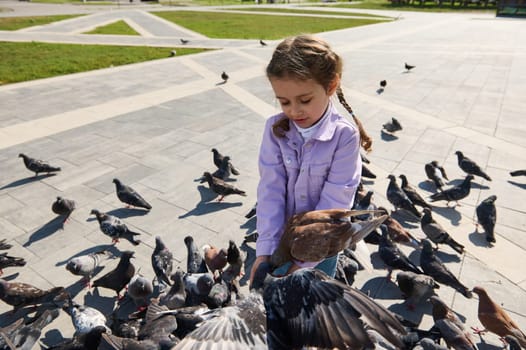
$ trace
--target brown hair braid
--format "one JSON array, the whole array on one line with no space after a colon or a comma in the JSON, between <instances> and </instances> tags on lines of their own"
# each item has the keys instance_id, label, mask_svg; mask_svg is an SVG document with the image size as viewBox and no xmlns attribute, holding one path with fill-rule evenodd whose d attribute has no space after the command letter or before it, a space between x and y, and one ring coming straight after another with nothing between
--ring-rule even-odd
<instances>
[{"instance_id":1,"label":"brown hair braid","mask_svg":"<svg viewBox=\"0 0 526 350\"><path fill-rule=\"evenodd\" d=\"M339 101L350 114L359 130L360 136L360 142L362 147L369 153L372 149L372 139L366 132L360 120L356 116L353 112L352 107L347 103L340 85L336 91L337 96Z\"/></svg>"}]
</instances>

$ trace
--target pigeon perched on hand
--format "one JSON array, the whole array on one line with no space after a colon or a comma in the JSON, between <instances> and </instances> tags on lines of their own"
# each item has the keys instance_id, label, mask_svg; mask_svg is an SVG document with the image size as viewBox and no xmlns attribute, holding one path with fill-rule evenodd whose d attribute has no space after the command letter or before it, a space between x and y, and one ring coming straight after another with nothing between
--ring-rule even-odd
<instances>
[{"instance_id":1,"label":"pigeon perched on hand","mask_svg":"<svg viewBox=\"0 0 526 350\"><path fill-rule=\"evenodd\" d=\"M424 208L428 208L431 209L431 207L422 197L416 190L415 188L408 183L407 177L403 174L399 175L399 176L401 180L401 188L403 191L413 203L414 205L418 205Z\"/></svg>"},{"instance_id":2,"label":"pigeon perched on hand","mask_svg":"<svg viewBox=\"0 0 526 350\"><path fill-rule=\"evenodd\" d=\"M488 181L492 181L490 177L481 169L479 165L477 165L474 161L467 157L463 155L464 154L460 151L456 151L455 153L457 156L458 164L461 169L468 174L482 177Z\"/></svg>"},{"instance_id":3,"label":"pigeon perched on hand","mask_svg":"<svg viewBox=\"0 0 526 350\"><path fill-rule=\"evenodd\" d=\"M91 287L90 281L95 271L100 265L102 261L110 256L109 252L103 249L102 251L85 255L74 257L69 260L66 265L66 269L75 275L83 276L85 283L87 288Z\"/></svg>"},{"instance_id":4,"label":"pigeon perched on hand","mask_svg":"<svg viewBox=\"0 0 526 350\"><path fill-rule=\"evenodd\" d=\"M55 214L64 216L65 217L64 222L66 222L71 214L75 209L76 208L76 204L74 200L66 199L59 196L58 196L55 201L52 205L52 210Z\"/></svg>"},{"instance_id":5,"label":"pigeon perched on hand","mask_svg":"<svg viewBox=\"0 0 526 350\"><path fill-rule=\"evenodd\" d=\"M54 167L45 161L32 158L20 152L19 157L22 157L26 168L31 171L35 173L35 178L40 173L46 173L48 174L56 172L61 171L61 167Z\"/></svg>"},{"instance_id":6,"label":"pigeon perched on hand","mask_svg":"<svg viewBox=\"0 0 526 350\"><path fill-rule=\"evenodd\" d=\"M388 177L390 180L386 193L387 198L391 204L395 207L395 211L399 208L403 209L409 212L418 218L420 218L421 215L407 195L401 189L396 182L396 179L394 175L390 174Z\"/></svg>"},{"instance_id":7,"label":"pigeon perched on hand","mask_svg":"<svg viewBox=\"0 0 526 350\"><path fill-rule=\"evenodd\" d=\"M384 130L390 133L394 133L403 129L401 124L400 123L396 118L392 117L391 121L384 124L382 126Z\"/></svg>"},{"instance_id":8,"label":"pigeon perched on hand","mask_svg":"<svg viewBox=\"0 0 526 350\"><path fill-rule=\"evenodd\" d=\"M160 236L156 236L155 239L156 244L151 256L151 261L153 269L159 284L171 285L170 278L171 273L173 268L173 256L169 249L165 245Z\"/></svg>"},{"instance_id":9,"label":"pigeon perched on hand","mask_svg":"<svg viewBox=\"0 0 526 350\"><path fill-rule=\"evenodd\" d=\"M113 182L116 186L116 193L119 200L129 206L143 208L151 211L152 207L139 193L137 193L134 189L129 186L123 184L119 179L115 178Z\"/></svg>"},{"instance_id":10,"label":"pigeon perched on hand","mask_svg":"<svg viewBox=\"0 0 526 350\"><path fill-rule=\"evenodd\" d=\"M13 312L16 312L17 310L26 306L53 302L55 298L64 292L64 287L55 287L48 290L43 290L26 283L18 282L9 282L3 279L0 279L0 300L14 307Z\"/></svg>"},{"instance_id":11,"label":"pigeon perched on hand","mask_svg":"<svg viewBox=\"0 0 526 350\"><path fill-rule=\"evenodd\" d=\"M26 262L24 258L19 257L15 257L7 255L7 252L3 252L5 253L0 253L0 277L3 273L3 269L9 267L14 267L19 266L17 267L25 266Z\"/></svg>"},{"instance_id":12,"label":"pigeon perched on hand","mask_svg":"<svg viewBox=\"0 0 526 350\"><path fill-rule=\"evenodd\" d=\"M120 238L124 238L134 245L138 245L140 242L140 240L134 238L141 234L130 230L120 219L116 217L99 211L95 209L91 210L91 215L95 215L99 223L100 230L106 235L112 238L112 243L118 243Z\"/></svg>"},{"instance_id":13,"label":"pigeon perched on hand","mask_svg":"<svg viewBox=\"0 0 526 350\"><path fill-rule=\"evenodd\" d=\"M437 282L451 287L456 290L467 298L472 298L472 294L470 290L459 281L455 276L434 253L432 246L429 240L425 239L422 241L423 247L420 257L420 266L424 272L426 274L432 277Z\"/></svg>"},{"instance_id":14,"label":"pigeon perched on hand","mask_svg":"<svg viewBox=\"0 0 526 350\"><path fill-rule=\"evenodd\" d=\"M494 233L494 230L496 222L496 211L495 202L497 198L496 194L487 198L480 203L476 208L477 220L477 229L479 224L482 226L485 232L487 242L491 243L495 243L496 241Z\"/></svg>"},{"instance_id":15,"label":"pigeon perched on hand","mask_svg":"<svg viewBox=\"0 0 526 350\"><path fill-rule=\"evenodd\" d=\"M224 155L221 154L216 148L212 148L211 151L213 154L213 161L216 166L218 169L221 168L223 161ZM240 173L238 169L233 166L231 162L229 162L230 168L230 172L234 175L240 175Z\"/></svg>"},{"instance_id":16,"label":"pigeon perched on hand","mask_svg":"<svg viewBox=\"0 0 526 350\"><path fill-rule=\"evenodd\" d=\"M432 216L431 210L425 207L423 216L421 219L421 229L432 242L436 244L438 250L438 244L447 244L453 249L460 254L464 253L464 246L453 239L445 229L437 222L436 222Z\"/></svg>"},{"instance_id":17,"label":"pigeon perched on hand","mask_svg":"<svg viewBox=\"0 0 526 350\"><path fill-rule=\"evenodd\" d=\"M239 189L227 183L220 179L214 177L208 172L204 172L203 175L212 191L220 196L217 202L221 202L225 196L236 194L243 196L247 196L246 195L245 191Z\"/></svg>"},{"instance_id":18,"label":"pigeon perched on hand","mask_svg":"<svg viewBox=\"0 0 526 350\"><path fill-rule=\"evenodd\" d=\"M416 67L415 65L411 65L406 62L404 65L405 68L408 73L411 70Z\"/></svg>"},{"instance_id":19,"label":"pigeon perched on hand","mask_svg":"<svg viewBox=\"0 0 526 350\"><path fill-rule=\"evenodd\" d=\"M437 189L441 191L443 186L445 185L444 179L449 180L446 173L444 168L441 166L439 166L437 161L434 160L429 163L425 163L425 172L428 179L432 181L435 185Z\"/></svg>"},{"instance_id":20,"label":"pigeon perched on hand","mask_svg":"<svg viewBox=\"0 0 526 350\"><path fill-rule=\"evenodd\" d=\"M430 201L433 202L443 200L447 201L447 206L452 200L458 205L458 201L465 198L469 195L471 187L471 182L474 178L473 175L467 175L466 177L460 185L449 188L440 192L435 193L430 196Z\"/></svg>"},{"instance_id":21,"label":"pigeon perched on hand","mask_svg":"<svg viewBox=\"0 0 526 350\"><path fill-rule=\"evenodd\" d=\"M396 277L397 283L400 290L403 294L406 301L407 308L410 310L414 310L416 305L432 296L435 292L435 289L439 289L440 287L431 276L420 273L416 273L409 271L400 271Z\"/></svg>"},{"instance_id":22,"label":"pigeon perched on hand","mask_svg":"<svg viewBox=\"0 0 526 350\"><path fill-rule=\"evenodd\" d=\"M115 291L117 295L117 299L120 300L121 298L120 291L125 288L131 279L135 274L135 266L131 263L130 259L133 258L134 252L130 251L124 251L121 256L118 265L114 269L93 282L93 287L95 288L100 287L110 289Z\"/></svg>"}]
</instances>

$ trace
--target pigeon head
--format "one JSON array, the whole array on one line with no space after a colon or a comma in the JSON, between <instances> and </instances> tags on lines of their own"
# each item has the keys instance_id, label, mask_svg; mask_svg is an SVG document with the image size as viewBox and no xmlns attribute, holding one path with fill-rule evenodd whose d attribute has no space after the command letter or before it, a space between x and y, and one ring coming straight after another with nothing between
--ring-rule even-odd
<instances>
[{"instance_id":1,"label":"pigeon head","mask_svg":"<svg viewBox=\"0 0 526 350\"><path fill-rule=\"evenodd\" d=\"M156 247L158 247L160 249L164 249L166 247L162 240L160 236L156 236L155 239L156 243Z\"/></svg>"},{"instance_id":2,"label":"pigeon head","mask_svg":"<svg viewBox=\"0 0 526 350\"><path fill-rule=\"evenodd\" d=\"M188 246L192 244L193 244L194 240L192 236L186 236L184 239L184 243Z\"/></svg>"},{"instance_id":3,"label":"pigeon head","mask_svg":"<svg viewBox=\"0 0 526 350\"><path fill-rule=\"evenodd\" d=\"M399 177L402 181L402 184L407 184L407 178L404 174L400 174L402 175L399 175Z\"/></svg>"},{"instance_id":4,"label":"pigeon head","mask_svg":"<svg viewBox=\"0 0 526 350\"><path fill-rule=\"evenodd\" d=\"M483 296L487 296L487 294L486 290L482 287L478 286L475 286L472 291L478 295L480 296L478 297Z\"/></svg>"},{"instance_id":5,"label":"pigeon head","mask_svg":"<svg viewBox=\"0 0 526 350\"><path fill-rule=\"evenodd\" d=\"M211 152L215 153L213 154L218 154L218 153L217 149L213 148L212 147Z\"/></svg>"},{"instance_id":6,"label":"pigeon head","mask_svg":"<svg viewBox=\"0 0 526 350\"><path fill-rule=\"evenodd\" d=\"M25 154L21 153L17 156L19 157L26 158L27 156Z\"/></svg>"},{"instance_id":7,"label":"pigeon head","mask_svg":"<svg viewBox=\"0 0 526 350\"><path fill-rule=\"evenodd\" d=\"M63 198L59 196L57 196L56 199L57 202L59 202L63 200Z\"/></svg>"},{"instance_id":8,"label":"pigeon head","mask_svg":"<svg viewBox=\"0 0 526 350\"><path fill-rule=\"evenodd\" d=\"M396 179L394 175L393 174L389 174L387 178L392 182L396 182Z\"/></svg>"},{"instance_id":9,"label":"pigeon head","mask_svg":"<svg viewBox=\"0 0 526 350\"><path fill-rule=\"evenodd\" d=\"M431 209L427 208L425 208L423 209L424 215L428 215L431 216Z\"/></svg>"},{"instance_id":10,"label":"pigeon head","mask_svg":"<svg viewBox=\"0 0 526 350\"><path fill-rule=\"evenodd\" d=\"M181 284L183 283L183 279L184 273L181 269L177 269L177 271L170 276L170 280L171 280L174 282L179 282L179 284Z\"/></svg>"},{"instance_id":11,"label":"pigeon head","mask_svg":"<svg viewBox=\"0 0 526 350\"><path fill-rule=\"evenodd\" d=\"M197 286L199 294L203 296L204 295L208 295L214 284L214 282L213 278L211 274L206 273L199 277L197 281Z\"/></svg>"},{"instance_id":12,"label":"pigeon head","mask_svg":"<svg viewBox=\"0 0 526 350\"><path fill-rule=\"evenodd\" d=\"M387 215L389 214L386 208L381 206L377 208L378 211L382 211L383 213L383 214Z\"/></svg>"},{"instance_id":13,"label":"pigeon head","mask_svg":"<svg viewBox=\"0 0 526 350\"><path fill-rule=\"evenodd\" d=\"M430 241L426 239L422 240L422 246L423 246L422 250L427 253L432 252L433 248L432 249L432 245Z\"/></svg>"},{"instance_id":14,"label":"pigeon head","mask_svg":"<svg viewBox=\"0 0 526 350\"><path fill-rule=\"evenodd\" d=\"M390 239L389 238L388 229L386 225L385 224L381 224L380 227L382 234L382 238Z\"/></svg>"},{"instance_id":15,"label":"pigeon head","mask_svg":"<svg viewBox=\"0 0 526 350\"><path fill-rule=\"evenodd\" d=\"M116 184L118 186L122 185L121 184L121 181L119 179L115 178L114 178L112 182Z\"/></svg>"},{"instance_id":16,"label":"pigeon head","mask_svg":"<svg viewBox=\"0 0 526 350\"><path fill-rule=\"evenodd\" d=\"M438 167L438 162L436 160L432 160L434 161L431 161L431 163L434 167Z\"/></svg>"},{"instance_id":17,"label":"pigeon head","mask_svg":"<svg viewBox=\"0 0 526 350\"><path fill-rule=\"evenodd\" d=\"M456 151L455 154L460 158L462 158L464 156L462 152L460 151Z\"/></svg>"},{"instance_id":18,"label":"pigeon head","mask_svg":"<svg viewBox=\"0 0 526 350\"><path fill-rule=\"evenodd\" d=\"M496 195L492 195L490 196L483 201L485 203L493 203L497 200L497 196Z\"/></svg>"},{"instance_id":19,"label":"pigeon head","mask_svg":"<svg viewBox=\"0 0 526 350\"><path fill-rule=\"evenodd\" d=\"M99 215L100 217L101 213L100 211L96 209L92 209L90 213L90 215L94 215L98 217Z\"/></svg>"},{"instance_id":20,"label":"pigeon head","mask_svg":"<svg viewBox=\"0 0 526 350\"><path fill-rule=\"evenodd\" d=\"M124 251L121 256L121 259L125 259L130 260L132 258L134 258L134 252L132 251Z\"/></svg>"},{"instance_id":21,"label":"pigeon head","mask_svg":"<svg viewBox=\"0 0 526 350\"><path fill-rule=\"evenodd\" d=\"M80 269L81 266L74 260L73 259L69 261L68 262L66 265L66 269L72 273L75 274L79 273Z\"/></svg>"},{"instance_id":22,"label":"pigeon head","mask_svg":"<svg viewBox=\"0 0 526 350\"><path fill-rule=\"evenodd\" d=\"M474 176L470 174L466 176L465 181L470 182L474 179Z\"/></svg>"}]
</instances>

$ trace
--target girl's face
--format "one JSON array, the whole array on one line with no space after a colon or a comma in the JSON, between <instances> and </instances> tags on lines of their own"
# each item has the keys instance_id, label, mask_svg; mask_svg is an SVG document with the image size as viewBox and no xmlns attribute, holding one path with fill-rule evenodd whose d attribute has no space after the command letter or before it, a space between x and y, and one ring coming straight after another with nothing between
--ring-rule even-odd
<instances>
[{"instance_id":1,"label":"girl's face","mask_svg":"<svg viewBox=\"0 0 526 350\"><path fill-rule=\"evenodd\" d=\"M330 97L336 89L339 81L335 79L328 90L312 79L307 80L303 80L288 78L270 78L270 83L281 106L282 110L289 119L293 121L301 128L307 128L315 124L321 118L327 107Z\"/></svg>"}]
</instances>

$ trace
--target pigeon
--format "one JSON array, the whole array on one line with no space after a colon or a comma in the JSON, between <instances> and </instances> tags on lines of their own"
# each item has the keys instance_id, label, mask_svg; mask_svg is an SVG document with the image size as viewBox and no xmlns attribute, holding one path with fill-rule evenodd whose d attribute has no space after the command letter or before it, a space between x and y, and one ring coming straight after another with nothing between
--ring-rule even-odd
<instances>
[{"instance_id":1,"label":"pigeon","mask_svg":"<svg viewBox=\"0 0 526 350\"><path fill-rule=\"evenodd\" d=\"M102 250L102 251L85 255L74 257L69 260L66 265L66 269L75 275L82 276L85 282L86 287L88 288L92 287L90 281L103 259L107 258L111 255L106 250Z\"/></svg>"},{"instance_id":2,"label":"pigeon","mask_svg":"<svg viewBox=\"0 0 526 350\"><path fill-rule=\"evenodd\" d=\"M169 290L162 293L159 298L159 305L164 305L171 309L177 309L185 306L186 294L185 286L183 279L184 273L182 270L178 269L170 278L173 282Z\"/></svg>"},{"instance_id":3,"label":"pigeon","mask_svg":"<svg viewBox=\"0 0 526 350\"><path fill-rule=\"evenodd\" d=\"M227 263L227 250L223 248L219 249L213 246L209 245L205 245L201 248L203 249L203 254L205 262L208 268L212 272L219 270L221 272Z\"/></svg>"},{"instance_id":4,"label":"pigeon","mask_svg":"<svg viewBox=\"0 0 526 350\"><path fill-rule=\"evenodd\" d=\"M435 323L437 320L447 318L458 326L463 330L465 329L463 323L457 314L448 306L447 307L446 303L436 295L430 297L430 301L432 305L432 316Z\"/></svg>"},{"instance_id":5,"label":"pigeon","mask_svg":"<svg viewBox=\"0 0 526 350\"><path fill-rule=\"evenodd\" d=\"M118 243L120 238L124 238L134 245L138 245L141 241L134 237L141 234L130 230L125 223L118 218L114 216L101 212L96 209L92 209L91 215L95 215L99 223L100 229L103 233L111 238L113 243Z\"/></svg>"},{"instance_id":6,"label":"pigeon","mask_svg":"<svg viewBox=\"0 0 526 350\"><path fill-rule=\"evenodd\" d=\"M455 154L457 155L458 163L459 167L465 172L470 175L480 176L481 177L489 181L492 181L490 177L481 169L479 165L477 165L474 161L467 157L465 157L461 151L456 151Z\"/></svg>"},{"instance_id":7,"label":"pigeon","mask_svg":"<svg viewBox=\"0 0 526 350\"><path fill-rule=\"evenodd\" d=\"M222 279L228 283L232 283L236 280L243 275L243 268L246 257L241 252L238 247L233 240L229 240L229 246L227 249L227 261L228 265L221 275Z\"/></svg>"},{"instance_id":8,"label":"pigeon","mask_svg":"<svg viewBox=\"0 0 526 350\"><path fill-rule=\"evenodd\" d=\"M245 192L227 183L220 179L214 177L208 172L204 172L203 176L208 183L210 189L217 194L220 195L218 202L221 202L225 196L236 194L243 196L247 196Z\"/></svg>"},{"instance_id":9,"label":"pigeon","mask_svg":"<svg viewBox=\"0 0 526 350\"><path fill-rule=\"evenodd\" d=\"M476 349L476 347L469 331L465 328L464 324L454 311L445 304L437 295L431 296L430 301L432 305L432 316L436 325L439 320L446 320L452 323L455 327L448 324L440 329L441 332L448 345L457 348L454 344L458 342L461 348L468 349Z\"/></svg>"},{"instance_id":10,"label":"pigeon","mask_svg":"<svg viewBox=\"0 0 526 350\"><path fill-rule=\"evenodd\" d=\"M413 349L414 350L448 350L448 348L437 343L433 340L429 338L422 338Z\"/></svg>"},{"instance_id":11,"label":"pigeon","mask_svg":"<svg viewBox=\"0 0 526 350\"><path fill-rule=\"evenodd\" d=\"M130 260L133 256L135 252L129 251L124 251L121 256L118 265L112 270L93 282L93 287L100 287L114 290L116 292L118 300L122 298L119 292L124 288L125 288L135 273L135 267Z\"/></svg>"},{"instance_id":12,"label":"pigeon","mask_svg":"<svg viewBox=\"0 0 526 350\"><path fill-rule=\"evenodd\" d=\"M429 163L425 163L425 171L427 178L433 182L438 190L442 191L442 188L445 184L444 179L449 180L446 173L444 168L441 166L439 166L437 161L434 160Z\"/></svg>"},{"instance_id":13,"label":"pigeon","mask_svg":"<svg viewBox=\"0 0 526 350\"><path fill-rule=\"evenodd\" d=\"M387 267L388 269L388 274L386 278L391 279L392 269L398 269L404 271L410 271L417 274L422 274L422 272L391 240L389 237L388 230L386 226L382 224L380 227L382 233L379 244L378 251L380 257Z\"/></svg>"},{"instance_id":14,"label":"pigeon","mask_svg":"<svg viewBox=\"0 0 526 350\"><path fill-rule=\"evenodd\" d=\"M48 290L43 290L26 283L18 282L9 282L3 279L0 279L0 300L4 301L7 304L13 306L13 312L15 312L19 309L31 305L35 305L47 303L52 303L55 299L57 297L61 296L64 292L64 287L55 287Z\"/></svg>"},{"instance_id":15,"label":"pigeon","mask_svg":"<svg viewBox=\"0 0 526 350\"><path fill-rule=\"evenodd\" d=\"M65 305L65 310L70 316L77 335L87 334L97 327L105 327L105 332L111 333L111 331L106 325L107 320L103 313L96 309L92 307L81 305L72 300L69 295L69 300L66 307Z\"/></svg>"},{"instance_id":16,"label":"pigeon","mask_svg":"<svg viewBox=\"0 0 526 350\"><path fill-rule=\"evenodd\" d=\"M57 308L45 310L42 314L37 315L35 320L27 324L21 322L20 324L16 323L9 331L0 331L0 349L10 349L31 350L40 338L43 329L54 321L59 315L61 311Z\"/></svg>"},{"instance_id":17,"label":"pigeon","mask_svg":"<svg viewBox=\"0 0 526 350\"><path fill-rule=\"evenodd\" d=\"M211 289L214 284L214 277L211 273L207 272L208 273L187 273L183 276L183 280L185 288L187 295L187 303L193 304L195 305L200 303L209 293Z\"/></svg>"},{"instance_id":18,"label":"pigeon","mask_svg":"<svg viewBox=\"0 0 526 350\"><path fill-rule=\"evenodd\" d=\"M392 117L390 122L388 122L382 125L382 128L386 131L390 133L394 133L403 129L401 124L400 123L396 118Z\"/></svg>"},{"instance_id":19,"label":"pigeon","mask_svg":"<svg viewBox=\"0 0 526 350\"><path fill-rule=\"evenodd\" d=\"M212 148L211 150L213 154L213 161L217 168L220 168L223 162L223 160L224 156L215 148ZM240 175L240 173L238 169L233 166L231 162L229 162L230 166L230 172L234 175Z\"/></svg>"},{"instance_id":20,"label":"pigeon","mask_svg":"<svg viewBox=\"0 0 526 350\"><path fill-rule=\"evenodd\" d=\"M504 339L508 345L509 343L509 350L521 350L522 348L517 338L511 335L506 335L504 338Z\"/></svg>"},{"instance_id":21,"label":"pigeon","mask_svg":"<svg viewBox=\"0 0 526 350\"><path fill-rule=\"evenodd\" d=\"M380 82L380 86L383 88L385 88L387 84L386 80L381 80Z\"/></svg>"},{"instance_id":22,"label":"pigeon","mask_svg":"<svg viewBox=\"0 0 526 350\"><path fill-rule=\"evenodd\" d=\"M406 301L407 308L410 310L414 310L416 305L423 301L427 300L430 297L435 294L435 289L439 289L440 287L431 276L423 274L419 274L409 271L400 271L396 277L397 283L400 290L403 294Z\"/></svg>"},{"instance_id":23,"label":"pigeon","mask_svg":"<svg viewBox=\"0 0 526 350\"><path fill-rule=\"evenodd\" d=\"M434 254L432 246L429 240L425 239L423 241L422 239L423 247L420 257L420 266L424 272L426 274L434 278L435 281L453 288L467 298L472 298L472 294L470 290L459 281L436 255Z\"/></svg>"},{"instance_id":24,"label":"pigeon","mask_svg":"<svg viewBox=\"0 0 526 350\"><path fill-rule=\"evenodd\" d=\"M424 208L424 214L421 219L421 228L429 240L436 244L438 250L438 244L447 244L454 250L461 255L464 251L464 246L453 239L445 229L437 222L436 222L432 216L432 213L430 209Z\"/></svg>"},{"instance_id":25,"label":"pigeon","mask_svg":"<svg viewBox=\"0 0 526 350\"><path fill-rule=\"evenodd\" d=\"M116 186L116 193L119 200L129 206L144 208L144 209L151 210L152 206L144 200L144 198L131 187L123 184L119 179L115 178L113 182Z\"/></svg>"},{"instance_id":26,"label":"pigeon","mask_svg":"<svg viewBox=\"0 0 526 350\"><path fill-rule=\"evenodd\" d=\"M50 165L46 162L42 160L38 160L30 157L20 152L19 157L22 157L26 168L31 171L35 173L35 178L40 173L46 173L48 174L61 171L61 167L54 167Z\"/></svg>"},{"instance_id":27,"label":"pigeon","mask_svg":"<svg viewBox=\"0 0 526 350\"><path fill-rule=\"evenodd\" d=\"M477 350L477 348L473 342L460 327L448 319L444 318L436 321L434 327L438 329L442 337L445 341L448 348L452 348L456 350Z\"/></svg>"},{"instance_id":28,"label":"pigeon","mask_svg":"<svg viewBox=\"0 0 526 350\"><path fill-rule=\"evenodd\" d=\"M501 306L493 301L489 296L486 290L479 286L473 288L473 292L477 294L479 298L478 309L478 316L479 320L486 329L482 330L474 328L475 333L480 334L489 331L496 334L501 337L504 337L510 335L514 336L520 344L522 348L526 348L526 335L510 317Z\"/></svg>"},{"instance_id":29,"label":"pigeon","mask_svg":"<svg viewBox=\"0 0 526 350\"><path fill-rule=\"evenodd\" d=\"M339 254L337 264L336 270L335 279L340 281L350 286L354 283L356 273L357 273L360 268L358 262L344 254Z\"/></svg>"},{"instance_id":30,"label":"pigeon","mask_svg":"<svg viewBox=\"0 0 526 350\"><path fill-rule=\"evenodd\" d=\"M373 191L368 191L366 195L354 205L353 209L358 210L360 210L369 211L364 214L356 216L356 219L364 221L371 220L374 216L374 212L377 208L377 207L372 201L372 197L374 193Z\"/></svg>"},{"instance_id":31,"label":"pigeon","mask_svg":"<svg viewBox=\"0 0 526 350\"><path fill-rule=\"evenodd\" d=\"M414 68L416 67L414 65L410 65L407 63L405 63L404 66L407 72L408 72Z\"/></svg>"},{"instance_id":32,"label":"pigeon","mask_svg":"<svg viewBox=\"0 0 526 350\"><path fill-rule=\"evenodd\" d=\"M342 250L352 245L361 240L368 234L375 229L386 219L385 215L373 219L369 221L352 223L350 221L350 217L363 214L363 211L357 211L341 209L330 209L326 210L318 210L301 213L295 215L288 220L280 240L278 247L271 256L271 262L276 268L293 259L300 261L316 262L335 255Z\"/></svg>"},{"instance_id":33,"label":"pigeon","mask_svg":"<svg viewBox=\"0 0 526 350\"><path fill-rule=\"evenodd\" d=\"M260 38L259 42L261 46L267 46L267 43L266 43L262 40Z\"/></svg>"},{"instance_id":34,"label":"pigeon","mask_svg":"<svg viewBox=\"0 0 526 350\"><path fill-rule=\"evenodd\" d=\"M256 215L257 202L256 202L249 212L245 215L245 218L249 219L254 216Z\"/></svg>"},{"instance_id":35,"label":"pigeon","mask_svg":"<svg viewBox=\"0 0 526 350\"><path fill-rule=\"evenodd\" d=\"M190 41L182 38L180 40L183 45L188 43Z\"/></svg>"},{"instance_id":36,"label":"pigeon","mask_svg":"<svg viewBox=\"0 0 526 350\"><path fill-rule=\"evenodd\" d=\"M136 273L131 279L128 284L128 289L127 287L128 294L132 299L139 307L145 306L149 303L147 298L153 293L153 285L150 279L143 276L139 273Z\"/></svg>"},{"instance_id":37,"label":"pigeon","mask_svg":"<svg viewBox=\"0 0 526 350\"><path fill-rule=\"evenodd\" d=\"M221 75L221 80L222 78L224 84L225 83L228 81L229 77L229 76L224 70Z\"/></svg>"},{"instance_id":38,"label":"pigeon","mask_svg":"<svg viewBox=\"0 0 526 350\"><path fill-rule=\"evenodd\" d=\"M213 284L210 291L206 297L205 302L209 308L213 309L223 307L227 305L230 302L231 294L230 284L223 280L221 280Z\"/></svg>"},{"instance_id":39,"label":"pigeon","mask_svg":"<svg viewBox=\"0 0 526 350\"><path fill-rule=\"evenodd\" d=\"M171 50L170 53L170 57L173 57L177 55L177 51L175 50Z\"/></svg>"},{"instance_id":40,"label":"pigeon","mask_svg":"<svg viewBox=\"0 0 526 350\"><path fill-rule=\"evenodd\" d=\"M409 212L418 218L420 218L421 214L416 208L413 203L397 184L396 179L394 175L390 174L388 177L390 181L386 192L387 198L391 204L395 207L395 211L399 208L403 209Z\"/></svg>"},{"instance_id":41,"label":"pigeon","mask_svg":"<svg viewBox=\"0 0 526 350\"><path fill-rule=\"evenodd\" d=\"M59 196L55 198L57 199L56 200L52 205L52 210L55 214L64 216L65 217L64 222L66 222L71 214L76 208L76 204L74 200L67 199Z\"/></svg>"},{"instance_id":42,"label":"pigeon","mask_svg":"<svg viewBox=\"0 0 526 350\"><path fill-rule=\"evenodd\" d=\"M7 252L3 252L5 253L0 253L0 277L3 273L3 269L9 267L17 267L15 266L21 267L26 265L26 262L24 258L19 257L15 257L7 255Z\"/></svg>"},{"instance_id":43,"label":"pigeon","mask_svg":"<svg viewBox=\"0 0 526 350\"><path fill-rule=\"evenodd\" d=\"M171 273L173 268L173 256L169 249L165 245L160 236L156 236L155 239L156 244L151 256L151 262L158 284L171 285L170 278Z\"/></svg>"},{"instance_id":44,"label":"pigeon","mask_svg":"<svg viewBox=\"0 0 526 350\"><path fill-rule=\"evenodd\" d=\"M376 178L376 175L368 168L362 163L362 171L361 176L367 178Z\"/></svg>"},{"instance_id":45,"label":"pigeon","mask_svg":"<svg viewBox=\"0 0 526 350\"><path fill-rule=\"evenodd\" d=\"M12 246L12 245L6 242L6 239L2 239L1 241L0 239L0 250L7 250L13 247Z\"/></svg>"},{"instance_id":46,"label":"pigeon","mask_svg":"<svg viewBox=\"0 0 526 350\"><path fill-rule=\"evenodd\" d=\"M83 335L79 335L74 337L70 339L67 339L53 346L46 349L47 350L97 350L101 341L102 333L105 333L107 328L106 326L97 326L87 333Z\"/></svg>"},{"instance_id":47,"label":"pigeon","mask_svg":"<svg viewBox=\"0 0 526 350\"><path fill-rule=\"evenodd\" d=\"M138 340L144 340L149 339L159 346L157 349L163 350L164 349L172 349L175 344L172 334L177 328L177 323L176 318L166 306L161 306L153 299L148 308L138 335Z\"/></svg>"},{"instance_id":48,"label":"pigeon","mask_svg":"<svg viewBox=\"0 0 526 350\"><path fill-rule=\"evenodd\" d=\"M496 241L494 233L495 223L496 225L496 211L495 202L497 198L496 194L487 198L480 203L476 208L477 220L478 224L482 226L486 234L486 241L490 243L495 243Z\"/></svg>"},{"instance_id":49,"label":"pigeon","mask_svg":"<svg viewBox=\"0 0 526 350\"><path fill-rule=\"evenodd\" d=\"M255 243L257 240L259 236L259 234L257 231L253 231L255 232L249 233L244 236L243 243Z\"/></svg>"},{"instance_id":50,"label":"pigeon","mask_svg":"<svg viewBox=\"0 0 526 350\"><path fill-rule=\"evenodd\" d=\"M511 171L510 174L512 177L521 176L526 176L526 169L524 170L519 170Z\"/></svg>"},{"instance_id":51,"label":"pigeon","mask_svg":"<svg viewBox=\"0 0 526 350\"><path fill-rule=\"evenodd\" d=\"M231 173L230 168L230 157L228 156L224 156L222 162L220 166L212 175L214 177L222 180L226 180L230 177ZM201 183L207 180L204 177L201 182Z\"/></svg>"},{"instance_id":52,"label":"pigeon","mask_svg":"<svg viewBox=\"0 0 526 350\"><path fill-rule=\"evenodd\" d=\"M405 245L414 248L420 248L420 240L415 237L401 225L398 221L388 214L387 210L383 207L378 207L378 211L386 213L387 217L383 224L387 226L389 234L392 241L396 243Z\"/></svg>"},{"instance_id":53,"label":"pigeon","mask_svg":"<svg viewBox=\"0 0 526 350\"><path fill-rule=\"evenodd\" d=\"M431 195L430 198L431 202L443 200L447 201L447 206L451 201L455 201L458 206L458 201L465 198L469 195L471 186L471 181L474 179L473 175L467 175L463 182L459 186L455 186L442 191L443 192L438 192Z\"/></svg>"},{"instance_id":54,"label":"pigeon","mask_svg":"<svg viewBox=\"0 0 526 350\"><path fill-rule=\"evenodd\" d=\"M184 242L187 247L187 273L204 273L208 271L206 264L199 250L196 245L192 236L189 235L184 238Z\"/></svg>"},{"instance_id":55,"label":"pigeon","mask_svg":"<svg viewBox=\"0 0 526 350\"><path fill-rule=\"evenodd\" d=\"M120 337L112 334L103 333L101 336L101 340L98 349L103 350L124 350L128 349L141 350L155 350L162 349L161 344L157 344L152 340L149 339L139 340L131 338Z\"/></svg>"},{"instance_id":56,"label":"pigeon","mask_svg":"<svg viewBox=\"0 0 526 350\"><path fill-rule=\"evenodd\" d=\"M423 208L427 208L431 209L431 206L427 203L425 201L421 196L416 190L415 188L408 183L407 177L403 174L399 175L399 176L401 180L401 188L402 190L408 197L413 203L415 205L421 206Z\"/></svg>"}]
</instances>

